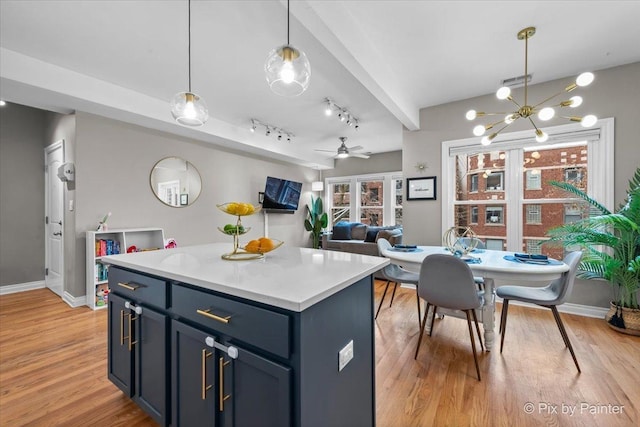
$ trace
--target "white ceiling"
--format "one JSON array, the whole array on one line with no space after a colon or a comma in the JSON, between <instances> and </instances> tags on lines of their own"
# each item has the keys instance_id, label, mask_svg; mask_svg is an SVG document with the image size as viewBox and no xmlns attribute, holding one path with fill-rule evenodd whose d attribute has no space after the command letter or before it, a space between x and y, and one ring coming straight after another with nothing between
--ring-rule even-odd
<instances>
[{"instance_id":1,"label":"white ceiling","mask_svg":"<svg viewBox=\"0 0 640 427\"><path fill-rule=\"evenodd\" d=\"M286 0L192 0L192 90L206 99L212 118L201 128L187 128L174 123L167 104L175 93L187 90L187 1L153 0L125 1L24 1L0 0L0 97L9 101L62 112L79 110L142 125L232 148L312 167L334 167L331 153L319 153L315 149L336 150L339 136L348 136L347 146L362 145L365 152L379 153L401 149L403 128L418 130L420 108L491 93L498 87L501 79L524 74L524 44L515 34L524 27L535 26L538 32L529 42L529 70L535 83L640 61L640 1L410 1L392 0L348 1L292 0L291 5L291 44L307 53L312 69L310 88L298 98L284 98L270 92L264 77L263 64L269 51L286 42ZM326 96L348 109L361 121L359 131L323 113ZM291 143L249 131L251 117L294 133ZM461 116L461 126L468 126Z\"/></svg>"}]
</instances>

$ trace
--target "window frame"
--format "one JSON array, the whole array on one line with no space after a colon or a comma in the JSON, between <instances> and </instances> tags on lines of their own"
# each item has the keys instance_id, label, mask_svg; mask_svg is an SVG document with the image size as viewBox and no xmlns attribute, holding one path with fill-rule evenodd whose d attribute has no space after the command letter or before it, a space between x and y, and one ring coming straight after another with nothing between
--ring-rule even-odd
<instances>
[{"instance_id":1,"label":"window frame","mask_svg":"<svg viewBox=\"0 0 640 427\"><path fill-rule=\"evenodd\" d=\"M404 179L401 171L394 172L379 173L334 177L328 177L324 179L325 191L324 189L325 210L332 213L333 207L332 189L334 184L349 184L350 192L349 215L348 221L353 222L360 222L361 214L361 209L382 209L383 219L382 226L396 225L396 209L402 209L402 205L397 205L397 181ZM361 193L360 184L364 181L375 181L379 180L383 182L383 202L381 207L361 206ZM332 223L332 217L330 217L328 222ZM402 202L406 201L403 195ZM401 188L404 190L404 183Z\"/></svg>"},{"instance_id":2,"label":"window frame","mask_svg":"<svg viewBox=\"0 0 640 427\"><path fill-rule=\"evenodd\" d=\"M548 147L556 145L586 141L588 153L586 170L589 176L586 193L603 204L607 209L613 209L614 201L614 153L615 143L613 118L600 119L592 128L585 129L579 124L570 124L550 127L543 129L550 137L543 145L537 143L531 130L506 133L498 135L490 146L482 146L478 137L442 142L441 162L442 178L442 212L441 233L454 225L456 207L466 204L477 204L479 201L456 201L456 168L455 159L457 154L470 154L489 153L493 151L507 151L504 169L506 175L520 177L516 179L509 179L504 182L504 200L499 200L506 205L506 251L521 251L523 242L523 203L538 203L539 199L524 199L523 166L525 149ZM563 202L570 199L544 199L545 203Z\"/></svg>"}]
</instances>

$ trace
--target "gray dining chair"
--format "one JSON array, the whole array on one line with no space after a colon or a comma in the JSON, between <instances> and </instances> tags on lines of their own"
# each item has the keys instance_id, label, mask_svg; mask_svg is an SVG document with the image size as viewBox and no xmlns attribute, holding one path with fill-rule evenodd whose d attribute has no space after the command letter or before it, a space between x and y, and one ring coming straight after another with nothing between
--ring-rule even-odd
<instances>
[{"instance_id":1,"label":"gray dining chair","mask_svg":"<svg viewBox=\"0 0 640 427\"><path fill-rule=\"evenodd\" d=\"M549 285L542 287L533 287L508 285L498 287L496 294L503 299L500 328L501 337L500 352L502 353L506 330L509 301L514 300L534 304L551 309L555 320L565 344L569 349L575 364L578 372L581 372L579 365L569 338L556 306L563 304L571 293L582 254L581 250L568 253L563 260L570 267L569 271L565 272L561 277L553 281Z\"/></svg>"},{"instance_id":2,"label":"gray dining chair","mask_svg":"<svg viewBox=\"0 0 640 427\"><path fill-rule=\"evenodd\" d=\"M419 277L418 273L408 271L395 264L389 264L383 268L380 272L386 282L386 286L381 299L374 318L377 319L379 313L390 285L393 281L394 286L389 307L391 307L394 299L397 288L399 283L405 283L414 284L416 287L416 297L418 313L418 323L420 324L421 313L420 300L417 291ZM379 256L384 257L384 250L392 248L392 246L389 241L383 238L379 238L377 241Z\"/></svg>"},{"instance_id":3,"label":"gray dining chair","mask_svg":"<svg viewBox=\"0 0 640 427\"><path fill-rule=\"evenodd\" d=\"M476 237L461 237L457 239L457 242L467 247L474 246L474 249L482 250L486 250L486 245L483 241ZM489 281L494 279L479 277L481 276L474 276L474 279L480 289L483 290L485 289L485 284Z\"/></svg>"},{"instance_id":4,"label":"gray dining chair","mask_svg":"<svg viewBox=\"0 0 640 427\"><path fill-rule=\"evenodd\" d=\"M484 352L484 348L475 310L483 305L483 293L478 291L471 269L466 262L454 256L442 254L434 254L426 256L422 263L418 288L418 295L427 302L423 318L414 359L417 359L430 306L433 306L431 322L430 337L433 332L436 312L439 307L465 311L478 380L481 381L481 376L478 361L474 336L471 319L473 319L480 344Z\"/></svg>"}]
</instances>

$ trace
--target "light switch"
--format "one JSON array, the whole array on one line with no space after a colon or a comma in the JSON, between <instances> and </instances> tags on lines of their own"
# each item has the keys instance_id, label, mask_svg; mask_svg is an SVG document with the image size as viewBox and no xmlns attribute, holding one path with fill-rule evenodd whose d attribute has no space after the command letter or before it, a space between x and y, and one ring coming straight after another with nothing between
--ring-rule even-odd
<instances>
[{"instance_id":1,"label":"light switch","mask_svg":"<svg viewBox=\"0 0 640 427\"><path fill-rule=\"evenodd\" d=\"M69 211L73 211L74 209L74 201L75 200L71 199L69 201Z\"/></svg>"}]
</instances>

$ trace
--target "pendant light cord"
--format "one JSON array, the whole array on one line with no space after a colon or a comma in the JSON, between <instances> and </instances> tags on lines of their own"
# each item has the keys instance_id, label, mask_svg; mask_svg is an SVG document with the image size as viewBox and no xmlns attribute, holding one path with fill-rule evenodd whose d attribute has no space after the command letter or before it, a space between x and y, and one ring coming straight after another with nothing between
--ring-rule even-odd
<instances>
[{"instance_id":1,"label":"pendant light cord","mask_svg":"<svg viewBox=\"0 0 640 427\"><path fill-rule=\"evenodd\" d=\"M189 93L192 93L191 86L191 0L188 0L188 83Z\"/></svg>"},{"instance_id":2,"label":"pendant light cord","mask_svg":"<svg viewBox=\"0 0 640 427\"><path fill-rule=\"evenodd\" d=\"M290 18L290 13L289 4L289 0L287 0L287 45L291 44L290 43L289 40L289 36Z\"/></svg>"}]
</instances>

